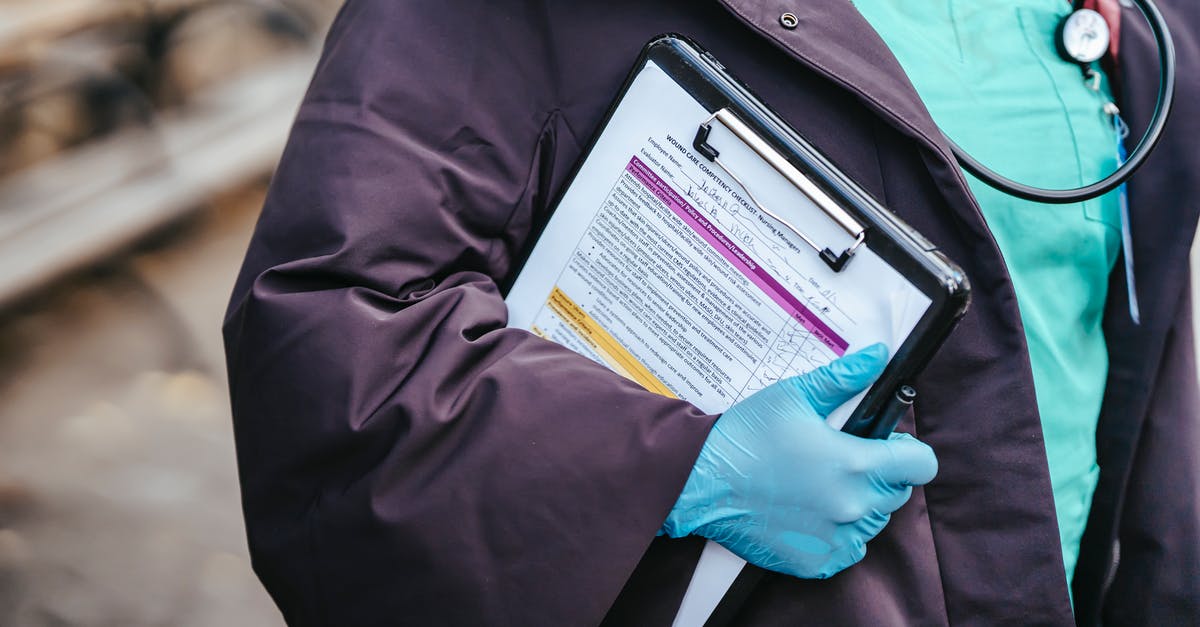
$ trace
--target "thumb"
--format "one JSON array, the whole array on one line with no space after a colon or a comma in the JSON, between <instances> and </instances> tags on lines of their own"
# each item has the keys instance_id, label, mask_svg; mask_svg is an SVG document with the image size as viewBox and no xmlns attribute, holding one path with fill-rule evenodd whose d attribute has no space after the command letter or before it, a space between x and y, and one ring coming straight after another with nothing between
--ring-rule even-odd
<instances>
[{"instance_id":1,"label":"thumb","mask_svg":"<svg viewBox=\"0 0 1200 627\"><path fill-rule=\"evenodd\" d=\"M890 459L881 465L877 471L879 479L891 484L907 486L917 486L926 484L936 476L938 469L938 462L932 448L908 434L902 433L894 433L882 443L890 453Z\"/></svg>"},{"instance_id":2,"label":"thumb","mask_svg":"<svg viewBox=\"0 0 1200 627\"><path fill-rule=\"evenodd\" d=\"M794 379L796 386L818 413L825 416L870 386L882 372L887 364L888 348L881 343L877 343L852 354L847 355L819 368Z\"/></svg>"}]
</instances>

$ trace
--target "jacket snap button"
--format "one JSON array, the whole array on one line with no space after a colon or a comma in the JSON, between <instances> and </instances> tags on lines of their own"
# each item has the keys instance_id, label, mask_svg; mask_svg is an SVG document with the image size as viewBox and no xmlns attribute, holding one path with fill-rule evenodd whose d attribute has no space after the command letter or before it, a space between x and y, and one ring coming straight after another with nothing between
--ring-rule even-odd
<instances>
[{"instance_id":1,"label":"jacket snap button","mask_svg":"<svg viewBox=\"0 0 1200 627\"><path fill-rule=\"evenodd\" d=\"M789 12L784 12L779 18L780 24L786 29L791 30L796 28L798 24L798 19L796 15Z\"/></svg>"}]
</instances>

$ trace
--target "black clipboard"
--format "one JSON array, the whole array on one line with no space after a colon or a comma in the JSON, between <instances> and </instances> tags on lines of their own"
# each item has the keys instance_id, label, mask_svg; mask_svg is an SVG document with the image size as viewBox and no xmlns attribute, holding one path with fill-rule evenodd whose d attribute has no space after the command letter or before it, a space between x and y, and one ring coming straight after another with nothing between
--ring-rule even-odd
<instances>
[{"instance_id":1,"label":"black clipboard","mask_svg":"<svg viewBox=\"0 0 1200 627\"><path fill-rule=\"evenodd\" d=\"M814 189L801 190L809 197L820 194L822 202L843 215L829 216L850 232L855 226L862 228L851 247L827 247L800 233L817 255L836 271L853 262L856 247L866 247L901 274L931 300L929 307L903 343L895 349L887 367L842 428L845 432L866 437L886 438L903 414L884 410L895 404L898 391L911 383L943 343L969 306L969 284L965 274L930 242L888 210L842 172L756 96L703 47L683 35L668 33L653 38L642 50L607 113L558 194L547 217L530 240L517 269L501 288L507 296L534 248L535 244L638 74L652 61L713 115L697 127L692 147L719 168L721 146L709 144L707 127L720 122L761 150L772 152L782 168L794 168ZM736 180L737 174L725 169Z\"/></svg>"}]
</instances>

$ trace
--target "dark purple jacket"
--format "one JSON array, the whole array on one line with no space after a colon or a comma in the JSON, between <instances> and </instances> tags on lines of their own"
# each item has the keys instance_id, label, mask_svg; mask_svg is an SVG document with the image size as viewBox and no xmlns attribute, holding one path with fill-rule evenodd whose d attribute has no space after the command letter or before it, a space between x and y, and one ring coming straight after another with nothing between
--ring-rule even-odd
<instances>
[{"instance_id":1,"label":"dark purple jacket","mask_svg":"<svg viewBox=\"0 0 1200 627\"><path fill-rule=\"evenodd\" d=\"M350 0L337 19L275 179L231 301L225 331L245 514L254 567L291 624L318 625L669 625L699 554L699 540L654 540L714 419L683 402L656 396L559 346L505 326L506 310L496 284L506 278L644 43L658 32L677 31L699 40L847 173L961 264L974 286L974 306L923 376L913 430L940 455L940 476L896 515L862 563L824 582L769 575L754 589L736 622L749 625L1069 625L1072 617L1025 337L1005 263L946 145L895 59L848 0L567 2ZM1177 36L1181 82L1169 135L1130 187L1143 324L1130 323L1120 267L1113 273L1106 327L1112 367L1098 438L1101 477L1073 585L1079 624L1180 625L1200 622L1200 434L1187 257L1200 206L1199 6L1192 0L1160 0ZM1151 113L1156 76L1149 30L1127 9L1122 39L1122 106L1137 134ZM800 18L794 31L779 26L785 10Z\"/></svg>"}]
</instances>

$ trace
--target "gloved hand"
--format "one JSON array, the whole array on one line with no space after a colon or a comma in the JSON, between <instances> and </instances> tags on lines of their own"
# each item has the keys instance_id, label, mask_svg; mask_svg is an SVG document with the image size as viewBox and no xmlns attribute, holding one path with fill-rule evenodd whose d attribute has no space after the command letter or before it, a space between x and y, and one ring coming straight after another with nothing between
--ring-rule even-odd
<instances>
[{"instance_id":1,"label":"gloved hand","mask_svg":"<svg viewBox=\"0 0 1200 627\"><path fill-rule=\"evenodd\" d=\"M672 538L696 534L719 543L748 562L767 569L804 578L827 578L860 561L866 554L865 544L879 533L894 512L910 498L912 486L928 483L937 473L937 461L931 448L906 434L893 434L889 440L867 440L832 429L823 417L866 388L878 377L886 364L887 348L877 344L799 377L779 381L734 405L719 418L707 439L679 498L661 530Z\"/></svg>"}]
</instances>

